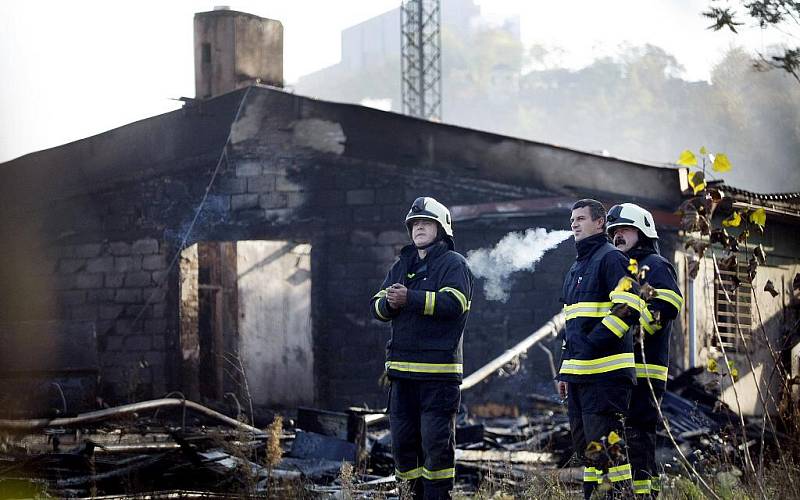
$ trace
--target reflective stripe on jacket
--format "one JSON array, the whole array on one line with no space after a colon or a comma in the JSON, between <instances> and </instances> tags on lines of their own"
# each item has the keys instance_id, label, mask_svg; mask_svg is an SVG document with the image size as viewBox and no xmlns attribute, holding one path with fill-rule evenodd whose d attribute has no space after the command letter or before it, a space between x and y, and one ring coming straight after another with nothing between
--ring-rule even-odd
<instances>
[{"instance_id":1,"label":"reflective stripe on jacket","mask_svg":"<svg viewBox=\"0 0 800 500\"><path fill-rule=\"evenodd\" d=\"M450 249L442 242L430 248L424 260L419 259L416 248L412 245L403 248L399 259L391 268L379 290L371 299L371 312L377 320L392 322L392 335L387 345L386 369L390 377L440 380L445 379L461 380L463 375L462 339L472 299L473 276L463 256ZM401 283L408 288L407 305L396 311L390 307L386 298L387 290L393 283Z\"/></svg>"},{"instance_id":2,"label":"reflective stripe on jacket","mask_svg":"<svg viewBox=\"0 0 800 500\"><path fill-rule=\"evenodd\" d=\"M645 306L636 294L614 290L620 279L627 275L628 258L607 241L605 234L598 234L577 242L578 257L566 276L562 292L566 322L559 379L563 381L582 383L617 378L635 383L635 365L631 327L634 321L638 321L638 311ZM632 314L624 320L612 314L611 310L617 304L627 304Z\"/></svg>"}]
</instances>

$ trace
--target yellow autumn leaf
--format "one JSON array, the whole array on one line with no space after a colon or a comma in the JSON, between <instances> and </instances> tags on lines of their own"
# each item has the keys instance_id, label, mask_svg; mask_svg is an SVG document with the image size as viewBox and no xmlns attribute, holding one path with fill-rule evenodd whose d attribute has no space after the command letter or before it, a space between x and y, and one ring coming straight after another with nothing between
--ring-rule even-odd
<instances>
[{"instance_id":1,"label":"yellow autumn leaf","mask_svg":"<svg viewBox=\"0 0 800 500\"><path fill-rule=\"evenodd\" d=\"M614 431L610 431L612 432L608 435L608 444L613 445L621 441L621 440L620 436Z\"/></svg>"},{"instance_id":2,"label":"yellow autumn leaf","mask_svg":"<svg viewBox=\"0 0 800 500\"><path fill-rule=\"evenodd\" d=\"M766 218L765 208L759 208L751 213L749 217L750 221L760 226L765 226Z\"/></svg>"},{"instance_id":3,"label":"yellow autumn leaf","mask_svg":"<svg viewBox=\"0 0 800 500\"><path fill-rule=\"evenodd\" d=\"M691 166L697 166L698 162L696 157L692 151L687 149L681 152L679 159L677 161L678 165L690 167Z\"/></svg>"},{"instance_id":4,"label":"yellow autumn leaf","mask_svg":"<svg viewBox=\"0 0 800 500\"><path fill-rule=\"evenodd\" d=\"M712 169L717 172L727 172L731 170L731 165L727 155L721 153L717 153L715 157L712 165Z\"/></svg>"},{"instance_id":5,"label":"yellow autumn leaf","mask_svg":"<svg viewBox=\"0 0 800 500\"><path fill-rule=\"evenodd\" d=\"M709 153L705 147L706 146L702 146L699 151L699 152L701 155L705 155Z\"/></svg>"},{"instance_id":6,"label":"yellow autumn leaf","mask_svg":"<svg viewBox=\"0 0 800 500\"><path fill-rule=\"evenodd\" d=\"M736 381L738 380L739 374L739 373L737 368L733 368L730 373L733 380Z\"/></svg>"},{"instance_id":7,"label":"yellow autumn leaf","mask_svg":"<svg viewBox=\"0 0 800 500\"><path fill-rule=\"evenodd\" d=\"M595 441L591 441L587 446L586 448L586 452L587 454L596 453L602 451L603 447L599 442Z\"/></svg>"},{"instance_id":8,"label":"yellow autumn leaf","mask_svg":"<svg viewBox=\"0 0 800 500\"><path fill-rule=\"evenodd\" d=\"M706 185L704 178L703 172L688 172L688 180L689 184L692 188L694 194L697 194L705 189Z\"/></svg>"},{"instance_id":9,"label":"yellow autumn leaf","mask_svg":"<svg viewBox=\"0 0 800 500\"><path fill-rule=\"evenodd\" d=\"M709 359L707 364L707 368L709 372L716 373L718 368L716 359L710 358L712 359Z\"/></svg>"},{"instance_id":10,"label":"yellow autumn leaf","mask_svg":"<svg viewBox=\"0 0 800 500\"><path fill-rule=\"evenodd\" d=\"M722 225L726 227L738 227L741 223L741 215L737 212L733 212L730 217L722 221Z\"/></svg>"},{"instance_id":11,"label":"yellow autumn leaf","mask_svg":"<svg viewBox=\"0 0 800 500\"><path fill-rule=\"evenodd\" d=\"M631 273L635 275L638 271L638 263L636 259L631 258L629 261L629 265L627 268Z\"/></svg>"},{"instance_id":12,"label":"yellow autumn leaf","mask_svg":"<svg viewBox=\"0 0 800 500\"><path fill-rule=\"evenodd\" d=\"M633 280L627 276L620 279L614 291L622 292L630 290L632 288Z\"/></svg>"}]
</instances>

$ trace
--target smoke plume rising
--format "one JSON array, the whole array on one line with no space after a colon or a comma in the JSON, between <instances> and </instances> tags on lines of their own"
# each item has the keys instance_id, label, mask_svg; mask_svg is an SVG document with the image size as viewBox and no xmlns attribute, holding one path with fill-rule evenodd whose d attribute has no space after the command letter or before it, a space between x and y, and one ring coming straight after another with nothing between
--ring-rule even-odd
<instances>
[{"instance_id":1,"label":"smoke plume rising","mask_svg":"<svg viewBox=\"0 0 800 500\"><path fill-rule=\"evenodd\" d=\"M467 259L471 269L476 277L485 279L484 294L488 300L498 300L504 302L508 299L510 284L509 277L513 272L526 270L532 271L545 252L555 247L573 234L569 231L554 231L548 232L544 228L527 229L524 233L512 232L503 237L493 249L480 249L467 252Z\"/></svg>"}]
</instances>

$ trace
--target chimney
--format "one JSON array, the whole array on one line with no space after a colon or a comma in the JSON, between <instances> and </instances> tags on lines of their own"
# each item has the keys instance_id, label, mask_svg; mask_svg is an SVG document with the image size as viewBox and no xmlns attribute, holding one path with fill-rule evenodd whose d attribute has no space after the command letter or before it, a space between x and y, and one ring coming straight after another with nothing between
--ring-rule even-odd
<instances>
[{"instance_id":1,"label":"chimney","mask_svg":"<svg viewBox=\"0 0 800 500\"><path fill-rule=\"evenodd\" d=\"M195 98L206 99L257 83L261 83L279 87L283 87L283 26L279 21L263 18L250 14L231 10L223 6L209 12L196 13L194 17Z\"/></svg>"}]
</instances>

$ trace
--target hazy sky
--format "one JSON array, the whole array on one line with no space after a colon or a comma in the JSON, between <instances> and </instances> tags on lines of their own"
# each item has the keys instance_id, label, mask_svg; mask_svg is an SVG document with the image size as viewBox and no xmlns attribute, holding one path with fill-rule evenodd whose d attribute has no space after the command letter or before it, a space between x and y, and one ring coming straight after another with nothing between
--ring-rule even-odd
<instances>
[{"instance_id":1,"label":"hazy sky","mask_svg":"<svg viewBox=\"0 0 800 500\"><path fill-rule=\"evenodd\" d=\"M194 95L193 50L193 14L221 5L282 21L284 28L284 78L289 85L302 75L339 62L341 30L400 5L400 0L297 0L287 1L255 0L205 1L175 0L163 1L141 0L0 0L0 162L85 137L140 119L179 108L181 103L171 99ZM771 34L754 28L737 37L706 31L709 20L699 17L708 0L577 0L558 2L539 0L477 0L484 14L493 19L519 14L523 41L527 46L535 43L564 48L562 60L549 62L577 68L599 56L613 54L622 44L637 45L652 43L675 55L686 70L685 79L707 79L709 69L733 42L757 51L776 40Z\"/></svg>"}]
</instances>

